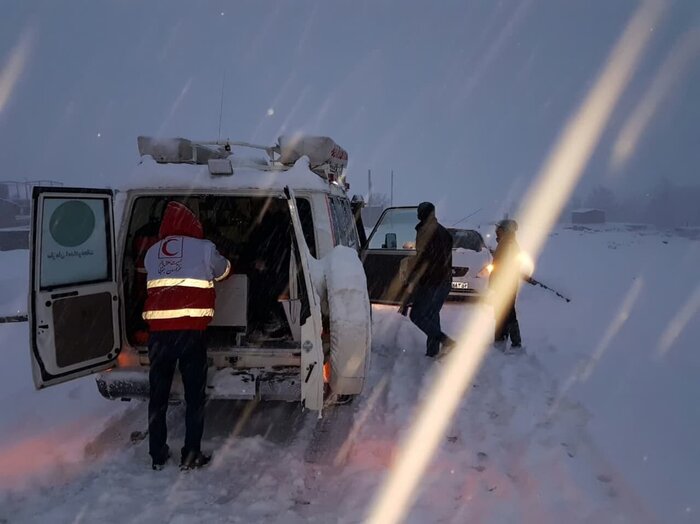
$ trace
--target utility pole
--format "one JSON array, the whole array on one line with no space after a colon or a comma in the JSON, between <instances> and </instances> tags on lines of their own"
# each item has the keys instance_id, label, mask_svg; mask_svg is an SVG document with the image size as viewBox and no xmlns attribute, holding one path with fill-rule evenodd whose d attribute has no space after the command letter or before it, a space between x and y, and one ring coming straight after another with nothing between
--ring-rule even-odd
<instances>
[{"instance_id":1,"label":"utility pole","mask_svg":"<svg viewBox=\"0 0 700 524\"><path fill-rule=\"evenodd\" d=\"M390 204L392 208L394 204L394 172L392 168L391 173L391 177L390 196Z\"/></svg>"},{"instance_id":2,"label":"utility pole","mask_svg":"<svg viewBox=\"0 0 700 524\"><path fill-rule=\"evenodd\" d=\"M371 173L371 169L368 169L368 194L367 205L370 206L372 205L372 186Z\"/></svg>"}]
</instances>

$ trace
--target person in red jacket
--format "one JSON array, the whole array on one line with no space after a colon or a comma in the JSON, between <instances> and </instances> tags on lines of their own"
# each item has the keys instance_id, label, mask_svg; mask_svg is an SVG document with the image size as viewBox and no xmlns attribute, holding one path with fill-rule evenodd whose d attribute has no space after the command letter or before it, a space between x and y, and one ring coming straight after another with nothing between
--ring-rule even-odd
<instances>
[{"instance_id":1,"label":"person in red jacket","mask_svg":"<svg viewBox=\"0 0 700 524\"><path fill-rule=\"evenodd\" d=\"M167 440L166 413L175 366L179 365L183 381L186 404L186 431L185 442L181 452L181 469L189 469L205 466L212 457L201 452L201 442L203 431L207 362L205 330L214 315L215 297L214 282L225 279L231 272L231 263L219 254L214 244L204 238L201 222L188 207L178 201L170 201L167 206L159 231L159 241L149 248L144 259L147 276L147 294L143 315L149 326L150 391L149 410L149 448L153 469L161 469L170 456Z\"/></svg>"}]
</instances>

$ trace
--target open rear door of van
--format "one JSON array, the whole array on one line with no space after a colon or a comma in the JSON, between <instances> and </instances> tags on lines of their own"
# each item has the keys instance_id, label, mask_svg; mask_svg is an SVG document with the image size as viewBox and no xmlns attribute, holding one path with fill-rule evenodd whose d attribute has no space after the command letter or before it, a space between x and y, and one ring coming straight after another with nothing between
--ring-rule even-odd
<instances>
[{"instance_id":1,"label":"open rear door of van","mask_svg":"<svg viewBox=\"0 0 700 524\"><path fill-rule=\"evenodd\" d=\"M292 189L285 187L285 193L288 203L294 231L294 255L296 259L297 266L303 274L304 291L301 295L302 299L301 318L301 401L305 408L318 411L322 410L324 400L323 395L324 385L323 372L324 358L321 338L322 324L320 305L311 274L312 258L305 240L298 212L296 206L296 198Z\"/></svg>"},{"instance_id":2,"label":"open rear door of van","mask_svg":"<svg viewBox=\"0 0 700 524\"><path fill-rule=\"evenodd\" d=\"M29 312L30 344L34 384L39 388L62 383L112 366L121 348L120 305L115 258L115 239L113 213L113 194L111 190L78 188L35 187L33 191L30 254L30 283Z\"/></svg>"},{"instance_id":3,"label":"open rear door of van","mask_svg":"<svg viewBox=\"0 0 700 524\"><path fill-rule=\"evenodd\" d=\"M415 248L417 217L417 207L392 207L384 210L373 230L361 255L367 279L369 296L372 303L389 304L399 304L403 300L404 284L401 278L402 261L416 253Z\"/></svg>"}]
</instances>

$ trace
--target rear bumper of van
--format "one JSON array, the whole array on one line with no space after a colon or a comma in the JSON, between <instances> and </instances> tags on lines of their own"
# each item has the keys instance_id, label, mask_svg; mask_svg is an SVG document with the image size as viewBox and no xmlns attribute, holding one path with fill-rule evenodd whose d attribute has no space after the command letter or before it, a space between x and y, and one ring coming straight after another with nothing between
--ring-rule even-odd
<instances>
[{"instance_id":1,"label":"rear bumper of van","mask_svg":"<svg viewBox=\"0 0 700 524\"><path fill-rule=\"evenodd\" d=\"M213 399L256 399L260 400L297 401L301 400L301 384L300 367L295 366L272 369L256 369L210 368L207 378L207 397ZM149 398L149 368L140 366L131 368L115 368L97 375L96 379L99 392L104 397L111 400L127 400L136 399L145 400ZM175 372L170 397L172 401L184 400L184 390L179 373Z\"/></svg>"}]
</instances>

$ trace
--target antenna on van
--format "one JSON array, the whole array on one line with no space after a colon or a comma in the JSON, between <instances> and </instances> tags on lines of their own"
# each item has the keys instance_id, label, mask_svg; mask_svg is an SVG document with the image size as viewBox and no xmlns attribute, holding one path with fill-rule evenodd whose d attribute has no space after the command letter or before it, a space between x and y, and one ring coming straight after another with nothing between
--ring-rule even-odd
<instances>
[{"instance_id":1,"label":"antenna on van","mask_svg":"<svg viewBox=\"0 0 700 524\"><path fill-rule=\"evenodd\" d=\"M222 115L223 115L224 91L226 71L225 69L223 70L222 81L221 95L220 106L219 127L218 130L218 137L217 141L221 139Z\"/></svg>"}]
</instances>

